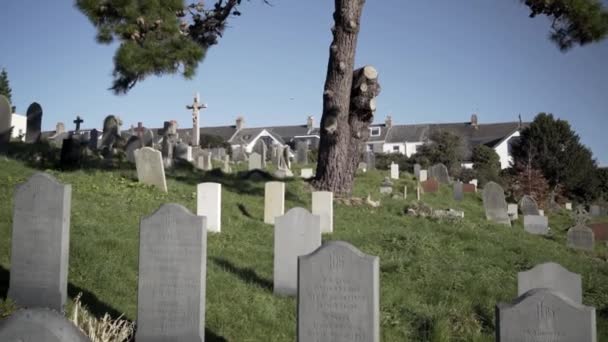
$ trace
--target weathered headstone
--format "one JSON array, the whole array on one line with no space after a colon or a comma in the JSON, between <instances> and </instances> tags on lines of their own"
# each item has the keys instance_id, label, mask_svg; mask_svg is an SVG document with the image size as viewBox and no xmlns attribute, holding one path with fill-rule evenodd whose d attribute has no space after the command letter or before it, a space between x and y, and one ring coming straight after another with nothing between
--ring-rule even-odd
<instances>
[{"instance_id":1,"label":"weathered headstone","mask_svg":"<svg viewBox=\"0 0 608 342\"><path fill-rule=\"evenodd\" d=\"M544 216L538 215L524 215L524 230L529 233L537 235L548 235L548 218Z\"/></svg>"},{"instance_id":2,"label":"weathered headstone","mask_svg":"<svg viewBox=\"0 0 608 342\"><path fill-rule=\"evenodd\" d=\"M305 141L298 141L296 145L296 162L299 164L308 164L308 143Z\"/></svg>"},{"instance_id":3,"label":"weathered headstone","mask_svg":"<svg viewBox=\"0 0 608 342\"><path fill-rule=\"evenodd\" d=\"M260 155L260 163L261 167L259 169L265 168L266 166L266 161L268 153L268 149L267 145L264 141L264 140L260 138L255 144L252 149L252 152L256 153Z\"/></svg>"},{"instance_id":4,"label":"weathered headstone","mask_svg":"<svg viewBox=\"0 0 608 342\"><path fill-rule=\"evenodd\" d=\"M420 164L414 164L413 170L415 178L418 180L420 180L420 176L421 166Z\"/></svg>"},{"instance_id":5,"label":"weathered headstone","mask_svg":"<svg viewBox=\"0 0 608 342\"><path fill-rule=\"evenodd\" d=\"M174 146L174 158L178 160L187 161L192 161L192 146L189 145L183 142L181 142Z\"/></svg>"},{"instance_id":6,"label":"weathered headstone","mask_svg":"<svg viewBox=\"0 0 608 342\"><path fill-rule=\"evenodd\" d=\"M379 257L366 255L348 243L340 241L328 241L311 254L298 257L297 339L298 342L328 341L335 342L351 342L355 341L380 342L379 281Z\"/></svg>"},{"instance_id":7,"label":"weathered headstone","mask_svg":"<svg viewBox=\"0 0 608 342\"><path fill-rule=\"evenodd\" d=\"M261 155L256 152L253 152L249 157L248 166L248 170L262 169L262 164Z\"/></svg>"},{"instance_id":8,"label":"weathered headstone","mask_svg":"<svg viewBox=\"0 0 608 342\"><path fill-rule=\"evenodd\" d=\"M275 224L275 217L284 215L285 188L285 184L282 182L276 182L267 182L265 185L265 191L264 214L264 222L268 224Z\"/></svg>"},{"instance_id":9,"label":"weathered headstone","mask_svg":"<svg viewBox=\"0 0 608 342\"><path fill-rule=\"evenodd\" d=\"M90 342L91 340L75 325L62 314L53 310L42 308L33 308L29 309L20 309L4 320L0 321L0 341L7 342Z\"/></svg>"},{"instance_id":10,"label":"weathered headstone","mask_svg":"<svg viewBox=\"0 0 608 342\"><path fill-rule=\"evenodd\" d=\"M42 108L38 103L34 102L28 107L26 116L27 116L26 136L25 139L26 143L32 143L40 141L41 129L42 117L43 113Z\"/></svg>"},{"instance_id":11,"label":"weathered headstone","mask_svg":"<svg viewBox=\"0 0 608 342\"><path fill-rule=\"evenodd\" d=\"M575 302L560 292L544 288L531 290L520 296L511 303L501 303L496 306L496 342L550 341L597 342L595 308L582 305Z\"/></svg>"},{"instance_id":12,"label":"weathered headstone","mask_svg":"<svg viewBox=\"0 0 608 342\"><path fill-rule=\"evenodd\" d=\"M366 170L375 170L376 168L376 162L375 153L372 151L367 151L365 155Z\"/></svg>"},{"instance_id":13,"label":"weathered headstone","mask_svg":"<svg viewBox=\"0 0 608 342\"><path fill-rule=\"evenodd\" d=\"M10 103L4 95L0 94L0 144L6 144L10 141L12 128L12 112Z\"/></svg>"},{"instance_id":14,"label":"weathered headstone","mask_svg":"<svg viewBox=\"0 0 608 342\"><path fill-rule=\"evenodd\" d=\"M428 171L426 170L420 170L418 180L421 182L428 180Z\"/></svg>"},{"instance_id":15,"label":"weathered headstone","mask_svg":"<svg viewBox=\"0 0 608 342\"><path fill-rule=\"evenodd\" d=\"M70 210L71 212L71 185L59 183L56 179L45 173L36 173L28 179L25 183L18 185L15 191L11 251L11 260L10 281L8 295L18 305L24 307L45 307L62 312L67 298L67 285L69 250Z\"/></svg>"},{"instance_id":16,"label":"weathered headstone","mask_svg":"<svg viewBox=\"0 0 608 342\"><path fill-rule=\"evenodd\" d=\"M117 143L122 140L120 133L120 127L122 123L120 119L113 115L109 115L104 119L102 136L100 148L102 149L102 154L106 157L112 157L114 148Z\"/></svg>"},{"instance_id":17,"label":"weathered headstone","mask_svg":"<svg viewBox=\"0 0 608 342\"><path fill-rule=\"evenodd\" d=\"M454 200L458 201L462 201L464 199L463 184L462 182L455 182L453 186L453 192Z\"/></svg>"},{"instance_id":18,"label":"weathered headstone","mask_svg":"<svg viewBox=\"0 0 608 342\"><path fill-rule=\"evenodd\" d=\"M404 200L407 199L407 185L405 185L404 188Z\"/></svg>"},{"instance_id":19,"label":"weathered headstone","mask_svg":"<svg viewBox=\"0 0 608 342\"><path fill-rule=\"evenodd\" d=\"M436 179L432 178L429 179L420 183L423 191L425 192L423 193L435 193L439 191L439 183Z\"/></svg>"},{"instance_id":20,"label":"weathered headstone","mask_svg":"<svg viewBox=\"0 0 608 342\"><path fill-rule=\"evenodd\" d=\"M313 170L312 168L305 168L301 169L301 177L305 179L308 179L314 177Z\"/></svg>"},{"instance_id":21,"label":"weathered headstone","mask_svg":"<svg viewBox=\"0 0 608 342\"><path fill-rule=\"evenodd\" d=\"M391 163L390 168L390 178L393 179L399 179L399 165L394 163Z\"/></svg>"},{"instance_id":22,"label":"weathered headstone","mask_svg":"<svg viewBox=\"0 0 608 342\"><path fill-rule=\"evenodd\" d=\"M508 207L505 198L504 191L501 186L494 182L489 182L484 186L483 193L483 203L486 216L487 219L494 222L511 226L511 223L508 214Z\"/></svg>"},{"instance_id":23,"label":"weathered headstone","mask_svg":"<svg viewBox=\"0 0 608 342\"><path fill-rule=\"evenodd\" d=\"M319 216L311 214L305 209L296 207L290 210L284 215L275 217L274 240L274 269L273 273L274 285L274 293L283 295L294 296L297 294L297 264L298 256L309 254L316 250L321 244L321 225Z\"/></svg>"},{"instance_id":24,"label":"weathered headstone","mask_svg":"<svg viewBox=\"0 0 608 342\"><path fill-rule=\"evenodd\" d=\"M157 187L162 191L167 192L167 187L161 152L149 147L144 147L134 152L135 156L137 174L139 182Z\"/></svg>"},{"instance_id":25,"label":"weathered headstone","mask_svg":"<svg viewBox=\"0 0 608 342\"><path fill-rule=\"evenodd\" d=\"M221 198L222 186L218 183L209 182L205 183L197 184L197 215L206 217L207 229L210 232L221 232Z\"/></svg>"},{"instance_id":26,"label":"weathered headstone","mask_svg":"<svg viewBox=\"0 0 608 342\"><path fill-rule=\"evenodd\" d=\"M322 233L333 233L333 193L329 191L313 191L312 194L312 214L320 216L321 228Z\"/></svg>"},{"instance_id":27,"label":"weathered headstone","mask_svg":"<svg viewBox=\"0 0 608 342\"><path fill-rule=\"evenodd\" d=\"M567 246L572 248L589 251L593 251L594 247L594 233L590 228L583 225L578 225L571 228L567 231Z\"/></svg>"},{"instance_id":28,"label":"weathered headstone","mask_svg":"<svg viewBox=\"0 0 608 342\"><path fill-rule=\"evenodd\" d=\"M528 271L518 272L518 297L531 290L537 288L550 288L563 294L576 303L582 304L582 281L580 275L569 271L559 264L552 262L548 262L537 265Z\"/></svg>"},{"instance_id":29,"label":"weathered headstone","mask_svg":"<svg viewBox=\"0 0 608 342\"><path fill-rule=\"evenodd\" d=\"M441 184L448 184L450 183L450 179L447 167L443 164L441 162L430 167L428 171L429 171L429 177L437 179L437 181Z\"/></svg>"},{"instance_id":30,"label":"weathered headstone","mask_svg":"<svg viewBox=\"0 0 608 342\"><path fill-rule=\"evenodd\" d=\"M99 140L99 131L96 129L92 129L90 132L90 134L88 144L88 148L92 151L97 151Z\"/></svg>"},{"instance_id":31,"label":"weathered headstone","mask_svg":"<svg viewBox=\"0 0 608 342\"><path fill-rule=\"evenodd\" d=\"M152 215L142 218L140 226L139 275L138 281L137 326L135 340L139 342L158 341L203 341L205 332L206 246L206 218L192 214L184 207L178 204L164 204Z\"/></svg>"},{"instance_id":32,"label":"weathered headstone","mask_svg":"<svg viewBox=\"0 0 608 342\"><path fill-rule=\"evenodd\" d=\"M534 198L528 195L524 195L520 201L519 206L520 204L520 209L523 215L539 215L539 211L538 206Z\"/></svg>"}]
</instances>

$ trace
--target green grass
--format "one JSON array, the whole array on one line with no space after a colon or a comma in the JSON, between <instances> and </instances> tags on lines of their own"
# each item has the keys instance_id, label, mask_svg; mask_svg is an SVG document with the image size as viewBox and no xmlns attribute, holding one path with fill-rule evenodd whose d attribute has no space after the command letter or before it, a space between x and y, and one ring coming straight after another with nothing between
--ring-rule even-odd
<instances>
[{"instance_id":1,"label":"green grass","mask_svg":"<svg viewBox=\"0 0 608 342\"><path fill-rule=\"evenodd\" d=\"M415 199L414 182L408 174L395 183L395 190L401 193L408 184L408 200L379 196L379 185L387 172L373 171L357 176L354 196L365 197L370 192L374 200L381 199L382 206L378 208L335 205L334 233L322 239L348 241L365 253L380 256L381 278L381 341L494 341L494 307L497 302L514 300L517 289L517 272L547 261L554 261L583 276L584 304L596 307L599 340L608 340L608 272L606 247L598 242L594 254L565 248L565 232L573 223L565 212L550 216L551 237L532 236L523 232L521 220L511 229L486 222L478 194L466 194L465 200L459 203L452 201L451 189L442 188L440 193L423 195L423 201L435 208L453 208L465 211L465 219L459 222L410 217L403 215L404 207ZM195 211L195 185L206 180L223 183L222 233L208 235L206 314L207 341L294 341L296 328L296 299L272 295L273 227L263 223L263 204L264 180L247 180L237 174L224 176L214 171L206 173L184 169L168 172L168 195L134 182L135 170L116 171L91 170L68 172L48 171L62 182L72 184L72 203L68 292L71 298L82 292L82 302L99 318L107 311L115 318L122 312L131 320L136 319L139 218L152 214L162 203L177 202ZM1 158L0 163L0 294L3 298L7 292L14 187L36 171L15 160ZM298 205L310 209L310 187L302 180L287 181L286 210Z\"/></svg>"}]
</instances>

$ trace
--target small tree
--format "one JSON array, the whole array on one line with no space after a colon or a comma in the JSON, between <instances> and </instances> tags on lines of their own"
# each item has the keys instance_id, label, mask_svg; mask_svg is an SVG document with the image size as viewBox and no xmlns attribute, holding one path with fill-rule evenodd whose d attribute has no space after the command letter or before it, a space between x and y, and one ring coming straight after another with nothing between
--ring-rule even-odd
<instances>
[{"instance_id":1,"label":"small tree","mask_svg":"<svg viewBox=\"0 0 608 342\"><path fill-rule=\"evenodd\" d=\"M500 183L500 159L497 153L491 148L485 145L478 145L473 149L471 158L478 182L481 187L489 181Z\"/></svg>"},{"instance_id":2,"label":"small tree","mask_svg":"<svg viewBox=\"0 0 608 342\"><path fill-rule=\"evenodd\" d=\"M455 174L459 173L464 154L464 148L463 139L457 135L447 131L436 131L431 134L430 138L430 142L419 147L416 154L412 158L418 163L422 165L430 165L438 163L443 163L448 169L451 174Z\"/></svg>"},{"instance_id":3,"label":"small tree","mask_svg":"<svg viewBox=\"0 0 608 342\"><path fill-rule=\"evenodd\" d=\"M551 194L550 186L540 170L532 168L530 164L518 163L513 169L512 175L508 183L509 191L514 199L514 200L519 201L525 194L533 197L541 207L544 207L548 200L550 200Z\"/></svg>"},{"instance_id":4,"label":"small tree","mask_svg":"<svg viewBox=\"0 0 608 342\"><path fill-rule=\"evenodd\" d=\"M9 103L12 103L12 90L9 83L8 75L4 67L0 73L0 95L4 95L9 101Z\"/></svg>"}]
</instances>

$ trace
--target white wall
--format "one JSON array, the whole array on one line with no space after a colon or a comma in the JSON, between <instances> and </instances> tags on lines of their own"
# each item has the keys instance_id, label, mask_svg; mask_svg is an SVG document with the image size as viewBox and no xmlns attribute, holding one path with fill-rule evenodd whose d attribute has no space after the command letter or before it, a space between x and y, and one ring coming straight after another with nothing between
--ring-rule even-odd
<instances>
[{"instance_id":1,"label":"white wall","mask_svg":"<svg viewBox=\"0 0 608 342\"><path fill-rule=\"evenodd\" d=\"M513 160L512 156L509 150L509 144L510 140L514 137L519 137L521 132L516 131L506 139L494 148L495 152L498 154L500 161L501 169L509 168Z\"/></svg>"},{"instance_id":2,"label":"white wall","mask_svg":"<svg viewBox=\"0 0 608 342\"><path fill-rule=\"evenodd\" d=\"M265 130L264 130L246 146L245 151L248 153L252 153L253 147L254 147L256 142L262 137L267 136L272 138L273 142L273 143L283 145L278 141L269 133Z\"/></svg>"},{"instance_id":3,"label":"white wall","mask_svg":"<svg viewBox=\"0 0 608 342\"><path fill-rule=\"evenodd\" d=\"M401 143L384 143L382 147L382 152L385 153L396 153L405 154L406 150L406 148L405 144ZM395 151L395 147L399 149Z\"/></svg>"},{"instance_id":4,"label":"white wall","mask_svg":"<svg viewBox=\"0 0 608 342\"><path fill-rule=\"evenodd\" d=\"M410 157L417 152L418 145L419 146L420 146L424 144L423 142L406 142L405 154L406 154L408 158Z\"/></svg>"},{"instance_id":5,"label":"white wall","mask_svg":"<svg viewBox=\"0 0 608 342\"><path fill-rule=\"evenodd\" d=\"M12 116L12 120L11 124L13 128L11 136L12 138L16 138L20 135L23 135L23 140L24 142L25 138L27 123L27 118L26 116L13 113Z\"/></svg>"}]
</instances>

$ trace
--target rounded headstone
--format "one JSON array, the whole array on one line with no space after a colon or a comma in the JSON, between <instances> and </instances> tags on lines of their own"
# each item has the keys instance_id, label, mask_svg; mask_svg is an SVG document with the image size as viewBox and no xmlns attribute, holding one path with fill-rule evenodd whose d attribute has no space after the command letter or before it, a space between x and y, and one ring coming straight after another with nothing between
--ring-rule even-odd
<instances>
[{"instance_id":1,"label":"rounded headstone","mask_svg":"<svg viewBox=\"0 0 608 342\"><path fill-rule=\"evenodd\" d=\"M0 321L0 341L5 342L89 342L91 341L81 330L65 317L57 312L49 309L41 308L23 309L14 313L6 319Z\"/></svg>"}]
</instances>

